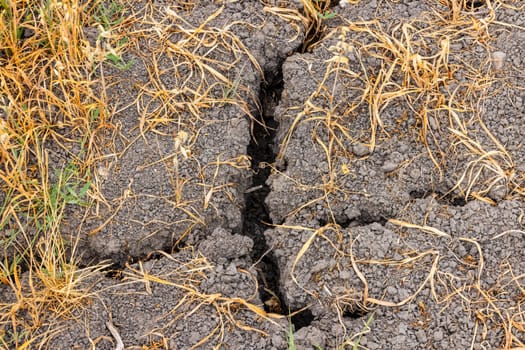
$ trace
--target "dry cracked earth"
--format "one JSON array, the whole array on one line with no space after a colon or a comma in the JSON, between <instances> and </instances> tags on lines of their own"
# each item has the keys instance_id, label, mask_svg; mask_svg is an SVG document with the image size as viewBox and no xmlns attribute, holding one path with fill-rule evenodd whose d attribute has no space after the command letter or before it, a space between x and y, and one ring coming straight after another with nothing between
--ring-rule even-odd
<instances>
[{"instance_id":1,"label":"dry cracked earth","mask_svg":"<svg viewBox=\"0 0 525 350\"><path fill-rule=\"evenodd\" d=\"M85 268L106 261L112 266L92 274L83 282L93 297L66 319L47 313L41 321L45 349L292 349L290 334L296 349L517 349L525 347L524 231L525 131L525 4L521 1L467 1L455 8L449 1L338 1L311 20L302 1L134 2L128 10L137 19L124 28L130 44L123 60L134 63L126 71L107 64L105 86L114 113L112 126L97 141L105 151L93 169L98 202L87 209L69 205L61 232L80 237L76 248ZM64 164L69 156L58 151L49 154L51 164ZM16 298L7 287L0 286L2 299ZM95 45L96 33L85 27L85 37Z\"/></svg>"}]
</instances>

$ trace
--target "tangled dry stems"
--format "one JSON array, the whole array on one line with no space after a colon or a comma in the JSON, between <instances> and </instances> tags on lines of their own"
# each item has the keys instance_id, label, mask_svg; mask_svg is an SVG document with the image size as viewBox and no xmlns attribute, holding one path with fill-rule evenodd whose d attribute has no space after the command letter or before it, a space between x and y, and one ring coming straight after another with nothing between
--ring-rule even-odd
<instances>
[{"instance_id":1,"label":"tangled dry stems","mask_svg":"<svg viewBox=\"0 0 525 350\"><path fill-rule=\"evenodd\" d=\"M192 258L187 261L178 261L173 256L159 251L166 259L174 261L180 266L176 269L165 273L150 274L140 262L137 269L129 266L122 283L127 284L143 284L147 294L152 294L152 284L163 285L173 289L175 294L181 293L182 297L177 306L161 317L164 322L160 328L153 331L157 334L166 334L165 330L181 320L191 318L193 314L199 314L200 310L205 308L206 317L210 318L210 306L218 320L216 325L211 327L211 331L197 343L193 345L191 349L198 348L205 344L221 344L224 340L226 329L232 326L251 332L256 332L267 335L264 331L244 324L239 319L237 315L241 310L246 310L269 322L275 323L274 319L283 318L284 316L266 312L262 307L251 303L256 297L258 287L256 278L248 271L240 269L239 272L249 275L253 282L253 293L250 298L228 297L219 293L209 294L199 291L200 284L207 278L207 274L214 269L204 256L193 254Z\"/></svg>"},{"instance_id":2,"label":"tangled dry stems","mask_svg":"<svg viewBox=\"0 0 525 350\"><path fill-rule=\"evenodd\" d=\"M470 2L446 1L449 10L436 9L425 17L401 23L390 28L383 28L379 20L363 22L348 22L327 34L325 39L336 38L337 44L328 48L333 57L325 61L325 73L317 88L307 99L303 105L290 108L291 126L281 145L279 157L283 157L294 133L300 124L311 124L313 144L324 152L328 175L322 177L323 183L307 186L283 173L297 188L321 192L322 196L312 199L286 215L290 217L319 202L331 208L331 194L348 191L340 184L345 172L338 162L343 158L353 158L348 145L364 143L373 151L377 144L392 135L401 136L414 134L399 128L395 121L383 119L384 111L394 105L400 106L416 118L415 132L441 176L450 175L445 156L451 151L467 159L465 166L455 179L456 184L451 189L467 200L476 199L494 204L488 193L497 186L504 186L508 196L523 197L523 178L514 171L512 156L484 124L483 103L488 98L491 86L499 79L492 68L490 60L492 33L507 24L495 21L495 12L499 7L513 7L505 2L487 2L487 15L481 19L465 11ZM497 308L503 302L481 287L481 276L483 269L483 255L477 242L460 237L477 246L480 260L472 263L479 268L476 279L457 287L457 277L439 271L440 253L436 251L421 252L402 261L356 261L350 248L351 266L364 284L362 294L357 300L355 291L336 300L335 306L341 316L350 303L354 309L366 311L368 306L396 307L411 301L425 288L431 287L435 303L446 306L456 298L462 299L469 308L476 308L476 329L485 327L489 320L501 327L505 336L504 349L521 348L520 333L524 328L522 301L514 307L505 306L504 311ZM359 264L377 264L409 268L411 263L428 255L432 257L426 278L413 295L397 303L368 296L368 283L359 269ZM336 219L332 217L332 223L318 229L282 225L278 227L288 230L301 230L310 237L296 255L290 276L300 288L317 299L317 292L306 290L294 275L295 267L317 239L326 239L338 255L345 256L344 249L328 237L326 233L337 231ZM466 36L485 49L487 59L477 62L464 61L461 51L451 45ZM391 219L392 224L449 239L449 235L434 228ZM366 110L369 118L368 128L357 133L348 127ZM340 86L344 86L349 101L334 100L333 96L341 96ZM449 292L441 296L433 289L436 283ZM381 64L368 64L369 57L376 58ZM442 140L447 140L450 149L442 149ZM511 280L523 291L518 277ZM458 81L454 78L458 73L466 78ZM485 144L480 144L480 139L488 140ZM474 292L475 297L466 297ZM322 40L316 47L324 45Z\"/></svg>"}]
</instances>

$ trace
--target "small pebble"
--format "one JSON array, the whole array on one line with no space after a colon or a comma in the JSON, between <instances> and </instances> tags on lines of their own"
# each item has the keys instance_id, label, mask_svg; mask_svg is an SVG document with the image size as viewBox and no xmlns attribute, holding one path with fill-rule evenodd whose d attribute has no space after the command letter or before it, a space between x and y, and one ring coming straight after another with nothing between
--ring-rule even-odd
<instances>
[{"instance_id":1,"label":"small pebble","mask_svg":"<svg viewBox=\"0 0 525 350\"><path fill-rule=\"evenodd\" d=\"M500 186L495 186L490 189L489 193L489 197L493 199L497 202L501 201L506 198L505 197L507 194L507 187L503 185L498 185Z\"/></svg>"},{"instance_id":2,"label":"small pebble","mask_svg":"<svg viewBox=\"0 0 525 350\"><path fill-rule=\"evenodd\" d=\"M418 341L419 342L423 344L427 342L427 338L426 334L424 330L421 329L416 332L416 337Z\"/></svg>"},{"instance_id":3,"label":"small pebble","mask_svg":"<svg viewBox=\"0 0 525 350\"><path fill-rule=\"evenodd\" d=\"M433 117L428 117L428 122L430 126L433 130L437 130L438 129L436 121Z\"/></svg>"},{"instance_id":4,"label":"small pebble","mask_svg":"<svg viewBox=\"0 0 525 350\"><path fill-rule=\"evenodd\" d=\"M339 275L340 278L345 280L349 280L351 278L351 274L348 270L344 270L340 272Z\"/></svg>"},{"instance_id":5,"label":"small pebble","mask_svg":"<svg viewBox=\"0 0 525 350\"><path fill-rule=\"evenodd\" d=\"M399 320L400 319L405 321L410 319L410 314L406 311L402 311L398 313Z\"/></svg>"},{"instance_id":6,"label":"small pebble","mask_svg":"<svg viewBox=\"0 0 525 350\"><path fill-rule=\"evenodd\" d=\"M364 144L358 143L359 144L355 144L352 148L352 151L356 156L361 157L365 156L369 154L370 154L370 148Z\"/></svg>"},{"instance_id":7,"label":"small pebble","mask_svg":"<svg viewBox=\"0 0 525 350\"><path fill-rule=\"evenodd\" d=\"M383 172L387 173L396 170L398 165L397 163L390 161L388 161L384 163L382 167Z\"/></svg>"},{"instance_id":8,"label":"small pebble","mask_svg":"<svg viewBox=\"0 0 525 350\"><path fill-rule=\"evenodd\" d=\"M492 54L492 60L493 68L496 70L501 70L503 67L505 63L506 57L506 53L505 53L501 51L497 51L493 53Z\"/></svg>"},{"instance_id":9,"label":"small pebble","mask_svg":"<svg viewBox=\"0 0 525 350\"><path fill-rule=\"evenodd\" d=\"M374 342L369 341L368 343L367 341L367 345L368 349L373 350L379 349L381 348L380 345Z\"/></svg>"},{"instance_id":10,"label":"small pebble","mask_svg":"<svg viewBox=\"0 0 525 350\"><path fill-rule=\"evenodd\" d=\"M324 260L321 260L315 265L311 268L311 272L314 273L316 273L327 269L329 265L328 261Z\"/></svg>"},{"instance_id":11,"label":"small pebble","mask_svg":"<svg viewBox=\"0 0 525 350\"><path fill-rule=\"evenodd\" d=\"M353 220L357 218L361 215L361 213L357 208L353 207L349 207L344 212L348 219L349 220Z\"/></svg>"},{"instance_id":12,"label":"small pebble","mask_svg":"<svg viewBox=\"0 0 525 350\"><path fill-rule=\"evenodd\" d=\"M97 169L97 171L98 175L105 179L109 176L109 170L104 166L99 166Z\"/></svg>"},{"instance_id":13,"label":"small pebble","mask_svg":"<svg viewBox=\"0 0 525 350\"><path fill-rule=\"evenodd\" d=\"M412 169L409 174L412 179L419 179L419 178L421 175L420 171L417 169Z\"/></svg>"},{"instance_id":14,"label":"small pebble","mask_svg":"<svg viewBox=\"0 0 525 350\"><path fill-rule=\"evenodd\" d=\"M397 289L395 287L391 286L389 286L388 288L387 286L386 292L391 295L395 295L397 293Z\"/></svg>"}]
</instances>

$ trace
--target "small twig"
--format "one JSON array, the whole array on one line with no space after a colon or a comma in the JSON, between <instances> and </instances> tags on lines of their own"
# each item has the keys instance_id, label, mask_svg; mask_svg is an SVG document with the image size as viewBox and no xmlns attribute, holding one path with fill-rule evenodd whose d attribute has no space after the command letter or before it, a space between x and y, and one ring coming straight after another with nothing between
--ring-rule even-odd
<instances>
[{"instance_id":1,"label":"small twig","mask_svg":"<svg viewBox=\"0 0 525 350\"><path fill-rule=\"evenodd\" d=\"M253 268L257 266L264 258L264 257L272 251L274 247L272 245L272 247L267 250L267 251L262 254L258 260L251 265L251 268ZM261 276L264 278L262 274Z\"/></svg>"},{"instance_id":2,"label":"small twig","mask_svg":"<svg viewBox=\"0 0 525 350\"><path fill-rule=\"evenodd\" d=\"M124 350L124 345L122 340L118 331L115 327L111 321L107 321L105 324L108 329L113 337L114 337L117 343L115 350Z\"/></svg>"},{"instance_id":3,"label":"small twig","mask_svg":"<svg viewBox=\"0 0 525 350\"><path fill-rule=\"evenodd\" d=\"M246 194L259 190L263 188L263 185L257 185L259 186L255 186L250 188L245 191L244 190L244 194Z\"/></svg>"}]
</instances>

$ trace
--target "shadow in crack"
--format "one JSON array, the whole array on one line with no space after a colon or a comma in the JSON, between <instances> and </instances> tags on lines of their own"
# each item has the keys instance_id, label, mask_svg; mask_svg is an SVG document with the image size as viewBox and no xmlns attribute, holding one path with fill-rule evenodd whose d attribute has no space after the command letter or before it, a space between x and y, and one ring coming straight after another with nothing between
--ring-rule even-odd
<instances>
[{"instance_id":1,"label":"shadow in crack","mask_svg":"<svg viewBox=\"0 0 525 350\"><path fill-rule=\"evenodd\" d=\"M259 280L259 291L261 299L264 303L266 311L281 314L288 308L284 304L279 286L280 282L280 271L276 260L264 237L264 231L270 228L272 223L264 203L266 197L270 191L266 183L270 173L270 168L263 165L275 163L275 155L272 148L276 130L278 125L273 116L273 111L279 102L283 88L282 71L274 74L267 73L267 83L261 84L260 97L261 110L260 123L253 123L252 139L248 147L248 154L251 158L253 174L251 187L245 192L245 206L242 233L252 239L254 243L254 247L252 251L252 259L256 264Z\"/></svg>"}]
</instances>

